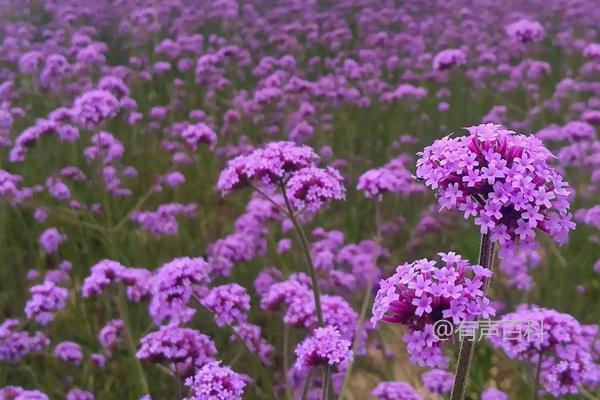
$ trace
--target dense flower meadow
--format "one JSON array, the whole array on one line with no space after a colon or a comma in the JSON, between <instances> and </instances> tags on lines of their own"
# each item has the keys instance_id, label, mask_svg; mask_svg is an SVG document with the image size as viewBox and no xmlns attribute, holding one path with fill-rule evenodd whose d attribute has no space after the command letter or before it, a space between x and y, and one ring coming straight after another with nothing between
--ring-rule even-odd
<instances>
[{"instance_id":1,"label":"dense flower meadow","mask_svg":"<svg viewBox=\"0 0 600 400\"><path fill-rule=\"evenodd\" d=\"M327 400L600 399L600 8L594 0L404 0L0 0L0 400L227 400L244 399ZM494 321L496 327L472 342L452 334L462 326ZM514 321L526 322L538 335L527 338L508 336ZM452 331L440 336L439 323Z\"/></svg>"}]
</instances>

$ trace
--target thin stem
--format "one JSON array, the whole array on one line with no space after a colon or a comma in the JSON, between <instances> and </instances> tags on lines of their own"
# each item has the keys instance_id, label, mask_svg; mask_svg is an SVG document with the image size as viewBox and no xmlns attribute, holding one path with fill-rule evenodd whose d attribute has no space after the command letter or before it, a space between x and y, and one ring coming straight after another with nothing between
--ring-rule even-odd
<instances>
[{"instance_id":1,"label":"thin stem","mask_svg":"<svg viewBox=\"0 0 600 400\"><path fill-rule=\"evenodd\" d=\"M542 361L543 354L542 356L542 351L540 351L538 360L536 368L536 373L533 391L533 400L537 400L538 399L539 389L540 378Z\"/></svg>"},{"instance_id":2,"label":"thin stem","mask_svg":"<svg viewBox=\"0 0 600 400\"><path fill-rule=\"evenodd\" d=\"M175 390L176 398L177 400L181 400L183 397L182 387L181 380L178 374L174 374L175 386Z\"/></svg>"},{"instance_id":3,"label":"thin stem","mask_svg":"<svg viewBox=\"0 0 600 400\"><path fill-rule=\"evenodd\" d=\"M120 317L124 325L124 334L129 352L135 363L142 389L144 395L149 393L149 387L144 370L139 360L136 356L136 346L128 319L128 315L125 298L122 289L119 289L116 297L117 309Z\"/></svg>"},{"instance_id":4,"label":"thin stem","mask_svg":"<svg viewBox=\"0 0 600 400\"><path fill-rule=\"evenodd\" d=\"M324 326L324 320L321 305L319 284L317 275L310 251L309 242L302 226L297 219L290 202L287 196L285 188L282 183L281 187L284 200L288 211L288 215L293 224L300 242L306 261L311 279L313 292L315 303L318 322L320 327Z\"/></svg>"},{"instance_id":5,"label":"thin stem","mask_svg":"<svg viewBox=\"0 0 600 400\"><path fill-rule=\"evenodd\" d=\"M292 399L292 395L290 386L288 381L289 361L289 357L288 353L289 347L289 334L290 334L288 325L284 323L283 346L283 377L286 396L287 399L290 400Z\"/></svg>"},{"instance_id":6,"label":"thin stem","mask_svg":"<svg viewBox=\"0 0 600 400\"><path fill-rule=\"evenodd\" d=\"M321 400L327 400L328 398L328 391L330 383L330 371L328 367L324 366L323 378L321 394Z\"/></svg>"},{"instance_id":7,"label":"thin stem","mask_svg":"<svg viewBox=\"0 0 600 400\"><path fill-rule=\"evenodd\" d=\"M450 400L463 400L465 396L468 381L468 377L474 351L475 341L471 340L467 338L460 343L460 348L454 382ZM485 268L492 269L495 252L495 245L491 240L491 233L482 234L479 257L479 265ZM483 295L484 297L489 286L490 279L485 278L483 288Z\"/></svg>"}]
</instances>

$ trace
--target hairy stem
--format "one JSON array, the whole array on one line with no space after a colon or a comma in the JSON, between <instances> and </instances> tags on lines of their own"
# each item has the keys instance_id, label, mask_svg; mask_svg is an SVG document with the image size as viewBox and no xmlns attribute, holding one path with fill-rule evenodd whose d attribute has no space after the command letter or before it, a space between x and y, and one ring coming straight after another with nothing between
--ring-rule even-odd
<instances>
[{"instance_id":1,"label":"hairy stem","mask_svg":"<svg viewBox=\"0 0 600 400\"><path fill-rule=\"evenodd\" d=\"M465 396L468 380L469 372L472 360L475 345L475 341L471 340L467 338L460 343L460 348L454 383L451 394L451 400L463 400ZM495 252L495 244L491 242L491 233L482 234L479 257L479 264L483 267L492 270ZM485 297L489 285L490 279L485 279L482 291Z\"/></svg>"},{"instance_id":2,"label":"hairy stem","mask_svg":"<svg viewBox=\"0 0 600 400\"><path fill-rule=\"evenodd\" d=\"M328 394L330 383L330 370L327 365L324 367L323 378L321 396L321 400L327 400L328 398Z\"/></svg>"}]
</instances>

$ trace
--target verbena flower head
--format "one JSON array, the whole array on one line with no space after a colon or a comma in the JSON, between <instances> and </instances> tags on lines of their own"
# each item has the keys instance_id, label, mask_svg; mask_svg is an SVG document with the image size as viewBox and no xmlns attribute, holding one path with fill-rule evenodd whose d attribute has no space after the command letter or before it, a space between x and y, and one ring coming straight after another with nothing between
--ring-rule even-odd
<instances>
[{"instance_id":1,"label":"verbena flower head","mask_svg":"<svg viewBox=\"0 0 600 400\"><path fill-rule=\"evenodd\" d=\"M66 400L94 400L95 397L94 397L93 393L78 388L74 388L70 390L69 391L66 396Z\"/></svg>"},{"instance_id":2,"label":"verbena flower head","mask_svg":"<svg viewBox=\"0 0 600 400\"><path fill-rule=\"evenodd\" d=\"M544 28L539 22L531 20L525 19L521 19L506 26L506 32L514 41L523 43L532 42L537 42L542 40L544 36Z\"/></svg>"},{"instance_id":3,"label":"verbena flower head","mask_svg":"<svg viewBox=\"0 0 600 400\"><path fill-rule=\"evenodd\" d=\"M294 368L303 369L320 365L326 365L330 367L335 367L342 366L351 361L353 357L353 353L351 349L351 342L341 337L339 330L331 326L327 326L322 328L316 328L311 335L298 345L295 352L298 357Z\"/></svg>"},{"instance_id":4,"label":"verbena flower head","mask_svg":"<svg viewBox=\"0 0 600 400\"><path fill-rule=\"evenodd\" d=\"M67 236L59 232L57 228L51 227L43 231L39 238L39 242L43 249L47 253L52 253L56 252L58 248L67 238Z\"/></svg>"},{"instance_id":5,"label":"verbena flower head","mask_svg":"<svg viewBox=\"0 0 600 400\"><path fill-rule=\"evenodd\" d=\"M36 285L30 288L31 299L25 304L25 314L28 319L32 319L43 325L48 325L53 319L53 313L57 311L62 310L65 306L68 295L67 289L59 287L53 281L46 281L40 285Z\"/></svg>"},{"instance_id":6,"label":"verbena flower head","mask_svg":"<svg viewBox=\"0 0 600 400\"><path fill-rule=\"evenodd\" d=\"M194 393L189 397L184 400L238 400L242 399L244 389L247 384L244 378L226 366L222 366L217 362L212 362L205 365L196 371L195 375L186 379L185 383Z\"/></svg>"},{"instance_id":7,"label":"verbena flower head","mask_svg":"<svg viewBox=\"0 0 600 400\"><path fill-rule=\"evenodd\" d=\"M329 200L341 200L345 199L345 189L342 183L343 179L340 174L335 168L329 167L325 169L314 167L310 167L299 170L292 175L287 184L287 191L291 202L295 209L300 210L317 211L326 204Z\"/></svg>"},{"instance_id":8,"label":"verbena flower head","mask_svg":"<svg viewBox=\"0 0 600 400\"><path fill-rule=\"evenodd\" d=\"M27 390L17 386L7 386L0 389L0 400L49 400L49 397L44 393L40 391L36 390Z\"/></svg>"},{"instance_id":9,"label":"verbena flower head","mask_svg":"<svg viewBox=\"0 0 600 400\"><path fill-rule=\"evenodd\" d=\"M237 284L227 284L212 288L208 294L201 299L201 304L212 311L215 315L215 320L218 326L232 325L236 322L239 323L247 321L247 314L250 309L250 297L245 288Z\"/></svg>"},{"instance_id":10,"label":"verbena flower head","mask_svg":"<svg viewBox=\"0 0 600 400\"><path fill-rule=\"evenodd\" d=\"M314 166L318 157L314 150L307 146L297 145L292 142L273 142L268 144L264 148L258 149L248 155L239 156L229 161L226 168L221 172L217 184L217 190L224 195L235 189L240 188L254 182L260 185L272 186L284 180L291 174L305 168Z\"/></svg>"},{"instance_id":11,"label":"verbena flower head","mask_svg":"<svg viewBox=\"0 0 600 400\"><path fill-rule=\"evenodd\" d=\"M465 218L474 216L476 225L480 226L482 234L491 233L491 240L502 244L512 245L518 242L527 243L534 241L536 228L548 233L561 245L567 240L569 230L575 229L569 211L569 197L571 193L568 184L557 171L550 166L549 162L553 157L537 137L520 135L493 124L483 124L468 128L469 135L439 139L421 152L417 165L417 176L425 181L426 185L437 191L441 209L456 209L464 212Z\"/></svg>"},{"instance_id":12,"label":"verbena flower head","mask_svg":"<svg viewBox=\"0 0 600 400\"><path fill-rule=\"evenodd\" d=\"M405 382L399 381L393 382L382 382L372 391L372 395L379 400L423 400L423 397L412 386Z\"/></svg>"},{"instance_id":13,"label":"verbena flower head","mask_svg":"<svg viewBox=\"0 0 600 400\"><path fill-rule=\"evenodd\" d=\"M446 394L450 392L452 388L454 380L454 375L451 373L443 370L437 369L433 369L426 372L422 375L422 379L423 385L427 391L433 394L442 395Z\"/></svg>"},{"instance_id":14,"label":"verbena flower head","mask_svg":"<svg viewBox=\"0 0 600 400\"><path fill-rule=\"evenodd\" d=\"M507 394L497 389L493 388L489 388L485 390L484 390L481 395L481 400L509 400L509 398Z\"/></svg>"},{"instance_id":15,"label":"verbena flower head","mask_svg":"<svg viewBox=\"0 0 600 400\"><path fill-rule=\"evenodd\" d=\"M495 311L490 305L489 299L483 295L484 282L491 276L491 271L478 265L472 266L458 254L451 253L440 253L442 264L438 267L436 262L424 259L398 266L395 273L387 279L382 279L373 306L372 324L376 325L379 320L394 323L400 323L408 326L410 332L403 338L407 345L407 349L413 362L423 366L445 368L449 359L442 355L442 338L434 336L433 325L442 320L446 320L448 324L458 324L464 321L471 321L481 317L486 318L493 315Z\"/></svg>"},{"instance_id":16,"label":"verbena flower head","mask_svg":"<svg viewBox=\"0 0 600 400\"><path fill-rule=\"evenodd\" d=\"M545 390L556 397L568 394L577 394L581 385L589 385L593 388L600 383L600 365L595 362L597 355L593 346L598 332L598 325L583 326L571 315L536 306L523 305L515 312L504 315L497 324L499 334L489 337L490 342L495 346L505 351L510 358L529 362L533 365L537 365L541 352L542 356L541 371L541 382ZM527 325L527 338L520 338L513 333L519 329L524 330L524 321Z\"/></svg>"},{"instance_id":17,"label":"verbena flower head","mask_svg":"<svg viewBox=\"0 0 600 400\"><path fill-rule=\"evenodd\" d=\"M103 121L115 117L120 109L120 104L118 99L111 93L105 90L92 90L85 93L75 100L72 112L73 118L82 126L90 129L95 127Z\"/></svg>"},{"instance_id":18,"label":"verbena flower head","mask_svg":"<svg viewBox=\"0 0 600 400\"><path fill-rule=\"evenodd\" d=\"M194 372L194 368L199 368L209 362L213 361L217 351L214 342L207 336L189 328L182 328L170 325L161 327L158 331L152 332L145 336L140 341L140 348L136 355L138 359L149 362L156 363L166 363L170 365L174 371L183 376L187 376Z\"/></svg>"},{"instance_id":19,"label":"verbena flower head","mask_svg":"<svg viewBox=\"0 0 600 400\"><path fill-rule=\"evenodd\" d=\"M120 338L124 328L124 324L122 320L111 320L99 331L98 335L98 339L102 347L110 353L114 348L117 344Z\"/></svg>"},{"instance_id":20,"label":"verbena flower head","mask_svg":"<svg viewBox=\"0 0 600 400\"><path fill-rule=\"evenodd\" d=\"M405 165L408 158L404 156L400 156L392 160L382 167L369 170L360 176L357 186L357 189L363 192L366 197L371 198L381 198L384 193L391 193L401 195L407 197L413 193L422 193L425 189L423 185L417 181L413 179L412 175Z\"/></svg>"},{"instance_id":21,"label":"verbena flower head","mask_svg":"<svg viewBox=\"0 0 600 400\"><path fill-rule=\"evenodd\" d=\"M26 332L19 329L20 325L19 320L13 319L7 319L0 324L0 362L10 363L14 363L19 361L30 353L45 351L50 344L50 340L41 332L37 332L31 336Z\"/></svg>"},{"instance_id":22,"label":"verbena flower head","mask_svg":"<svg viewBox=\"0 0 600 400\"><path fill-rule=\"evenodd\" d=\"M196 310L187 306L194 292L195 288L209 283L209 278L208 273L209 269L208 265L204 259L200 257L195 258L183 257L174 259L166 263L157 270L152 280L152 287L151 292L152 298L149 307L151 315L155 324L160 325L166 320L176 324L188 322L195 315Z\"/></svg>"},{"instance_id":23,"label":"verbena flower head","mask_svg":"<svg viewBox=\"0 0 600 400\"><path fill-rule=\"evenodd\" d=\"M445 49L438 53L433 59L432 65L434 70L440 71L449 69L456 66L464 65L466 61L466 57L464 51L460 49Z\"/></svg>"},{"instance_id":24,"label":"verbena flower head","mask_svg":"<svg viewBox=\"0 0 600 400\"><path fill-rule=\"evenodd\" d=\"M63 361L77 365L80 365L83 357L82 351L80 345L74 342L68 341L64 341L57 344L54 350L53 354L59 359Z\"/></svg>"}]
</instances>

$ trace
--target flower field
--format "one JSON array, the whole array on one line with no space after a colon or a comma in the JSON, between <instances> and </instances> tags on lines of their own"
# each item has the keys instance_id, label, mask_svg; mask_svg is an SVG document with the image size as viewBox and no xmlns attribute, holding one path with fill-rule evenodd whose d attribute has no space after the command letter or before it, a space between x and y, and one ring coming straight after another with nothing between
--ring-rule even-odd
<instances>
[{"instance_id":1,"label":"flower field","mask_svg":"<svg viewBox=\"0 0 600 400\"><path fill-rule=\"evenodd\" d=\"M417 400L600 399L600 6L593 0L417 0L0 0L0 396L0 400L262 400Z\"/></svg>"}]
</instances>

